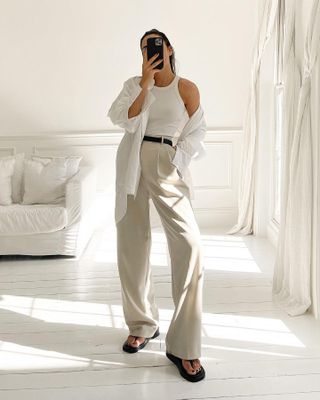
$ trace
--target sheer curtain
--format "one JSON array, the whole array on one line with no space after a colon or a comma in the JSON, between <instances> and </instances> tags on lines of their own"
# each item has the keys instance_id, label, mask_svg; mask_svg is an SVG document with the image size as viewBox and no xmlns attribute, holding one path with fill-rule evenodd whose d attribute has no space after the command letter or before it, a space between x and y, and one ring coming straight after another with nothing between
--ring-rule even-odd
<instances>
[{"instance_id":1,"label":"sheer curtain","mask_svg":"<svg viewBox=\"0 0 320 400\"><path fill-rule=\"evenodd\" d=\"M243 148L241 156L240 173L239 179L238 216L237 224L230 229L226 234L232 234L238 232L245 234L249 234L253 233L254 200L255 184L256 156L256 143L258 128L258 85L261 62L266 45L272 35L274 29L277 16L278 0L265 0L258 29L257 39L253 55L253 59L251 73L250 90L244 123Z\"/></svg>"},{"instance_id":2,"label":"sheer curtain","mask_svg":"<svg viewBox=\"0 0 320 400\"><path fill-rule=\"evenodd\" d=\"M291 316L303 314L311 304L311 275L313 247L317 242L313 236L316 231L316 218L313 218L313 210L317 208L315 204L317 200L313 188L313 182L319 179L319 173L313 155L313 146L318 145L319 132L315 132L315 119L318 115L320 108L319 91L316 97L313 92L317 90L315 69L318 68L320 48L320 0L314 0L309 21L304 53L303 74L298 97L297 111L295 111L294 92L297 82L296 64L294 57L294 48L295 32L294 25L296 0L286 0L285 15L284 72L284 94L285 104L283 110L283 131L284 135L281 204L281 219L273 282L273 300Z\"/></svg>"}]
</instances>

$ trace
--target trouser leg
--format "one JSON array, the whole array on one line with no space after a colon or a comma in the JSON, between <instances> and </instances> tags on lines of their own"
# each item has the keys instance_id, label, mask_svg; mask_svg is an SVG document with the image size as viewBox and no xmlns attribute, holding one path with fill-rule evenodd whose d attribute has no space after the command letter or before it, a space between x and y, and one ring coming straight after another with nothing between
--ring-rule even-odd
<instances>
[{"instance_id":1,"label":"trouser leg","mask_svg":"<svg viewBox=\"0 0 320 400\"><path fill-rule=\"evenodd\" d=\"M129 328L129 334L144 337L151 337L155 332L159 324L159 315L157 306L155 302L154 290L150 265L151 233L149 214L149 195L144 183L143 177L141 176L136 198L132 195L128 195L127 200L127 210L125 215L117 224L117 252L118 268L121 285L122 302L125 320Z\"/></svg>"},{"instance_id":2,"label":"trouser leg","mask_svg":"<svg viewBox=\"0 0 320 400\"><path fill-rule=\"evenodd\" d=\"M158 151L157 169L149 171L147 182L150 195L160 217L167 240L171 261L172 295L175 308L166 337L166 351L184 359L200 358L201 352L202 301L203 279L203 257L200 232L194 214L189 195L188 189L177 173L176 167L171 163L172 149L161 144Z\"/></svg>"},{"instance_id":3,"label":"trouser leg","mask_svg":"<svg viewBox=\"0 0 320 400\"><path fill-rule=\"evenodd\" d=\"M167 240L171 261L172 296L174 304L174 311L166 337L166 350L171 353L184 359L189 359L200 358L201 354L202 295L203 276L201 244L200 239L195 226L193 212L187 197L181 198L175 202L171 196L170 201L160 201L158 196L154 196L152 199L159 213Z\"/></svg>"}]
</instances>

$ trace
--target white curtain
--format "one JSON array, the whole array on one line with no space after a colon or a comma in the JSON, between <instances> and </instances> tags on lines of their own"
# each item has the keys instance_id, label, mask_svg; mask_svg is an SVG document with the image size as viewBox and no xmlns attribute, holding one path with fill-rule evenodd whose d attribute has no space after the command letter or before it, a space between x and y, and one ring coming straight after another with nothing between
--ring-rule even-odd
<instances>
[{"instance_id":1,"label":"white curtain","mask_svg":"<svg viewBox=\"0 0 320 400\"><path fill-rule=\"evenodd\" d=\"M283 110L281 119L282 123L281 152L281 174L280 215L280 226L285 228L286 222L286 212L288 200L289 170L290 157L292 146L296 112L297 112L297 100L301 83L299 67L299 61L296 57L296 45L295 41L297 36L295 22L296 0L285 0L284 15L281 22L284 26L283 47L283 54L282 58L283 62L282 81L282 85L278 85L278 91L277 95L283 97L282 110ZM279 245L285 242L285 237L286 229L280 229L279 233L276 260L277 265L275 269L274 282L280 282L284 276L284 270L279 268L278 261L284 257L284 252L287 250L285 245Z\"/></svg>"},{"instance_id":2,"label":"white curtain","mask_svg":"<svg viewBox=\"0 0 320 400\"><path fill-rule=\"evenodd\" d=\"M314 0L309 22L305 46L302 80L298 98L297 108L295 111L294 92L297 82L297 76L294 49L295 32L294 25L294 13L296 2L301 0L286 0L285 21L284 66L284 97L283 120L283 133L284 137L283 152L281 204L281 217L280 228L273 282L273 300L291 316L303 314L311 304L311 274L313 247L316 242L313 236L315 230L316 218L312 219L316 198L313 191L313 182L319 178L319 172L315 166L312 147L318 144L318 140L312 141L319 136L319 132L314 131L315 124L314 120L318 115L320 108L319 96L314 96L312 91L317 89L315 83L315 67L319 61L320 45L320 0Z\"/></svg>"},{"instance_id":3,"label":"white curtain","mask_svg":"<svg viewBox=\"0 0 320 400\"><path fill-rule=\"evenodd\" d=\"M249 97L247 105L244 123L243 146L241 156L238 197L238 219L237 224L230 229L226 234L232 234L238 232L245 234L253 233L254 200L255 186L255 181L254 177L256 169L256 142L258 130L258 84L262 57L267 43L272 35L275 25L277 14L278 0L265 0L259 24L257 38L253 55L253 59L251 71L251 76Z\"/></svg>"}]
</instances>

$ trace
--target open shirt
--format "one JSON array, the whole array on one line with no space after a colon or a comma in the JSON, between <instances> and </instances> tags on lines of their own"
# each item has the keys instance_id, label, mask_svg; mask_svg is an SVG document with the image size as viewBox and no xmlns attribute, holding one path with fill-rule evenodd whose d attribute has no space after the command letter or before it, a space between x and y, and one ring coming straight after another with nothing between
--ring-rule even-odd
<instances>
[{"instance_id":1,"label":"open shirt","mask_svg":"<svg viewBox=\"0 0 320 400\"><path fill-rule=\"evenodd\" d=\"M127 195L132 194L136 196L141 173L140 158L140 148L146 128L148 120L150 106L155 101L155 97L152 92L153 84L149 85L141 111L136 117L128 118L128 110L143 89L140 85L141 76L133 76L124 82L122 90L113 102L107 114L113 124L121 127L126 131L118 147L116 158L116 190L115 213L114 215L116 224L125 215L127 207ZM176 150L172 162L177 168L178 174L189 187L190 195L190 199L194 199L194 191L192 179L189 168L191 159L196 160L202 158L206 153L203 141L206 133L206 124L203 107L199 104L198 108L186 122L176 143Z\"/></svg>"}]
</instances>

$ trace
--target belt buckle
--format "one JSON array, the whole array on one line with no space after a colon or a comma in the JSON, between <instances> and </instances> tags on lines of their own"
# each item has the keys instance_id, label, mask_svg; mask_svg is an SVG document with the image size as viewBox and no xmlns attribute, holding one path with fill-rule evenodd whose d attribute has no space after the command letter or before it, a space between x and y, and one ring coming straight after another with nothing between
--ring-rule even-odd
<instances>
[{"instance_id":1,"label":"belt buckle","mask_svg":"<svg viewBox=\"0 0 320 400\"><path fill-rule=\"evenodd\" d=\"M161 143L162 145L164 141L164 137L162 136L161 136Z\"/></svg>"}]
</instances>

